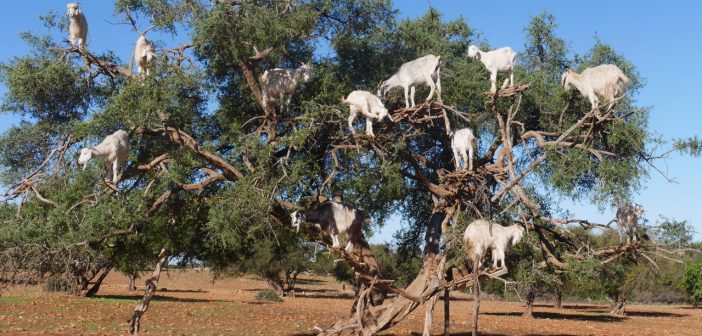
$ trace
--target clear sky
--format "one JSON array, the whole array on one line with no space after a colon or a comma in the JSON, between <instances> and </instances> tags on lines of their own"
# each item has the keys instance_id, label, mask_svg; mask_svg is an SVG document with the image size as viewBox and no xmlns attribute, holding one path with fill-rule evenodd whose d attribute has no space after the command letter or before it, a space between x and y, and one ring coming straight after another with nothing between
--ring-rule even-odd
<instances>
[{"instance_id":1,"label":"clear sky","mask_svg":"<svg viewBox=\"0 0 702 336\"><path fill-rule=\"evenodd\" d=\"M583 53L593 45L595 34L635 64L647 83L637 98L640 105L652 107L649 122L649 130L668 139L702 135L702 110L694 100L700 92L697 84L702 72L698 64L702 50L702 2L692 1L605 1L593 0L585 2L569 1L479 1L397 0L396 5L401 11L401 16L411 18L423 14L430 5L444 13L446 20L462 16L468 20L469 25L494 47L510 46L518 52L524 49L524 29L532 16L547 10L555 15L559 24L557 32L576 53ZM702 182L696 173L702 171L702 160L673 155L670 160L659 164L677 183L671 184L654 172L634 199L645 206L647 219L652 223L656 223L660 215L688 221L696 227L696 240L702 239L702 212L697 209ZM8 1L0 13L2 45L0 49L0 62L7 62L14 56L26 54L27 45L17 37L22 30L43 31L38 17L52 9L61 14L65 13L65 2L53 0L32 0L28 1ZM89 49L98 51L113 50L124 60L128 59L137 36L128 26L110 24L121 20L112 16L112 1L100 0L83 0L82 5L89 21ZM590 204L575 204L564 200L563 205L577 217L605 223L613 218L613 211L600 213ZM394 218L372 240L376 242L389 241L401 223ZM0 133L19 120L18 116L8 113L0 113ZM149 33L152 38L159 39L159 34ZM176 44L166 37L167 45ZM0 86L0 95L6 91Z\"/></svg>"}]
</instances>

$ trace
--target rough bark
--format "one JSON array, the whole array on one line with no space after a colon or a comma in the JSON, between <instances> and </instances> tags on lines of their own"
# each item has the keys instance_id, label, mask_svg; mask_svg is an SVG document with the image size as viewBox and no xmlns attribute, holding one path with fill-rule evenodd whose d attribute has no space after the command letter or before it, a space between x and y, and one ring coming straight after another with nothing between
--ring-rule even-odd
<instances>
[{"instance_id":1,"label":"rough bark","mask_svg":"<svg viewBox=\"0 0 702 336\"><path fill-rule=\"evenodd\" d=\"M168 249L164 247L161 250L156 261L153 273L145 282L145 286L146 288L144 296L135 308L134 313L129 322L129 333L132 335L138 335L141 317L148 309L151 301L156 291L162 268L166 261L170 253Z\"/></svg>"},{"instance_id":2,"label":"rough bark","mask_svg":"<svg viewBox=\"0 0 702 336\"><path fill-rule=\"evenodd\" d=\"M349 331L356 335L371 335L391 327L398 323L423 303L428 301L432 305L437 299L431 300L440 294L440 266L442 258L439 252L441 233L441 224L444 218L443 212L437 212L431 218L425 239L426 244L423 256L423 265L418 275L409 286L404 289L405 294L422 298L429 296L426 300L413 300L402 295L387 299L381 304L377 306L370 305L370 295L372 287L362 291L357 300L358 304L355 312L349 316L338 321L330 328L321 332L320 335L337 335L345 331Z\"/></svg>"},{"instance_id":3,"label":"rough bark","mask_svg":"<svg viewBox=\"0 0 702 336\"><path fill-rule=\"evenodd\" d=\"M626 296L622 295L620 295L612 307L610 311L610 314L616 316L624 316L625 314L625 306L627 301Z\"/></svg>"}]
</instances>

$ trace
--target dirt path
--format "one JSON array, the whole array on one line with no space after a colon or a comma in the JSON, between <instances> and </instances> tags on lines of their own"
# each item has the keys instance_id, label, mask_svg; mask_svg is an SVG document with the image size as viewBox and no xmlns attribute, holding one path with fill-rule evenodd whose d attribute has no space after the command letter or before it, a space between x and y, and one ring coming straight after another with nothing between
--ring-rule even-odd
<instances>
[{"instance_id":1,"label":"dirt path","mask_svg":"<svg viewBox=\"0 0 702 336\"><path fill-rule=\"evenodd\" d=\"M349 312L352 300L352 289L328 278L302 278L296 298L288 297L281 303L260 303L255 300L256 291L267 288L266 283L249 277L219 280L213 283L209 272L185 272L171 271L164 276L160 284L163 288L142 322L144 335L314 335L313 326L328 326ZM519 303L492 301L483 301L481 308L480 327L482 335L702 335L702 310L671 306L628 306L627 317L617 318L607 315L606 306L565 304L564 309L554 309L547 305L536 305L533 320L520 317L524 307ZM130 314L142 292L127 292L127 278L119 274L110 274L96 299L88 299L57 293L47 293L36 287L14 288L0 295L0 333L15 335L39 334L44 335L113 335L124 334ZM456 296L451 303L451 335L469 335L470 302ZM424 312L421 308L400 324L381 335L412 335L421 334ZM438 304L435 310L433 333L442 336L443 304Z\"/></svg>"}]
</instances>

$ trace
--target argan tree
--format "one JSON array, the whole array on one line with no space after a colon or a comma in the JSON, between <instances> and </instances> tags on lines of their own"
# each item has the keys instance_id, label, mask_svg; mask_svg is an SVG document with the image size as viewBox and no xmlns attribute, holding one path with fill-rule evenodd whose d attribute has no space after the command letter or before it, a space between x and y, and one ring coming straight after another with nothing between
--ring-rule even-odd
<instances>
[{"instance_id":1,"label":"argan tree","mask_svg":"<svg viewBox=\"0 0 702 336\"><path fill-rule=\"evenodd\" d=\"M370 246L364 240L349 253L337 251L354 269L358 290L350 315L323 329L324 336L347 331L367 335L392 327L421 305L426 307L424 334L429 334L434 304L443 293L503 273L484 273L453 277L449 270L462 268L461 232L472 218L489 218L499 222L519 222L534 231L533 251L540 261L531 265L554 271L568 269L568 260L591 258L604 263L655 248L650 241L588 249L567 230L571 223L588 229L604 225L559 216L555 195L589 199L604 208L629 200L657 157L647 145L656 141L646 131L647 110L636 106L635 95L644 83L633 65L599 40L586 55L576 55L554 34L555 18L546 14L534 18L526 31L526 45L517 73L518 85L487 95L488 75L481 64L464 57L469 44L489 45L477 38L463 17L447 23L433 8L417 19L399 20L389 1L311 0L222 0L218 1L116 0L115 15L125 21L124 35L148 26L174 36L173 41L156 41L163 46L149 76L138 79L112 51L74 49L48 35L24 34L33 51L1 65L1 78L7 89L3 109L20 113L25 121L7 131L0 140L0 158L8 198L16 200L3 207L1 257L4 274L41 278L54 274L91 279L134 256L154 260L154 268L130 324L130 332L136 334L169 257L201 260L222 271L234 266L243 271L261 268L256 258L280 260L302 246L299 239L331 243L311 227L298 236L290 228L289 212L328 199L341 200L370 214L375 224L365 230L382 230L381 222L392 212L402 215L401 251L419 256L421 268L404 289L387 284ZM376 136L351 135L346 126L347 109L338 100L355 89L374 91L378 82L392 75L401 64L428 54L441 55L442 98L405 110L401 91L393 90L385 100L393 121L374 124ZM601 63L616 63L633 82L614 109L591 110L583 98L560 87L560 74L567 66L578 69ZM99 163L84 171L75 165L76 152L84 145L92 145L118 128L130 132L130 159L117 187L104 182ZM299 86L286 113L263 107L258 77L268 68L289 68L313 60L313 79ZM450 131L469 126L479 138L475 170L455 172L450 146ZM65 29L65 18L48 15L43 21L50 31ZM678 141L676 148L698 154L699 140ZM477 331L478 304L474 306L473 331ZM427 94L420 86L417 97Z\"/></svg>"}]
</instances>

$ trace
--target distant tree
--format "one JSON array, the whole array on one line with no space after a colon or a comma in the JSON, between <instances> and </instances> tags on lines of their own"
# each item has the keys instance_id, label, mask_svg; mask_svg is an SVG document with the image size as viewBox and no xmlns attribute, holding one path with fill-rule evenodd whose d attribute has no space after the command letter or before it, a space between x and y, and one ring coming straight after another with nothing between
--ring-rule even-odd
<instances>
[{"instance_id":1,"label":"distant tree","mask_svg":"<svg viewBox=\"0 0 702 336\"><path fill-rule=\"evenodd\" d=\"M685 268L677 286L687 295L690 302L694 307L698 307L702 302L702 257L696 261L688 264Z\"/></svg>"}]
</instances>

